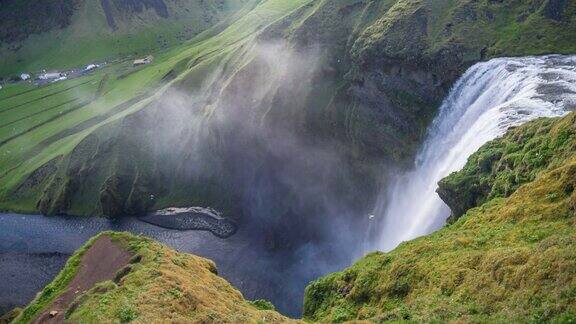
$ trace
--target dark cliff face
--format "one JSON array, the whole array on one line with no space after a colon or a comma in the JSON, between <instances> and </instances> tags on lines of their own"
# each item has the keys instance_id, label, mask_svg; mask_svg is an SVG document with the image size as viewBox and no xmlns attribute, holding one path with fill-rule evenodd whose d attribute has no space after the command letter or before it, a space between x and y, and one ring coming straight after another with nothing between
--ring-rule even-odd
<instances>
[{"instance_id":1,"label":"dark cliff face","mask_svg":"<svg viewBox=\"0 0 576 324\"><path fill-rule=\"evenodd\" d=\"M79 4L79 0L56 0L36 1L2 0L0 3L0 43L11 43L22 40L33 34L38 34L49 30L67 27L70 23L73 15Z\"/></svg>"},{"instance_id":2,"label":"dark cliff face","mask_svg":"<svg viewBox=\"0 0 576 324\"><path fill-rule=\"evenodd\" d=\"M166 4L163 0L100 0L102 8L104 11L108 25L114 29L118 28L115 19L115 13L123 14L138 13L149 9L154 10L157 15L163 18L168 18L169 16L168 8Z\"/></svg>"},{"instance_id":3,"label":"dark cliff face","mask_svg":"<svg viewBox=\"0 0 576 324\"><path fill-rule=\"evenodd\" d=\"M565 15L567 6L568 6L569 2L569 0L547 0L543 10L545 16L551 19L558 21L562 20Z\"/></svg>"}]
</instances>

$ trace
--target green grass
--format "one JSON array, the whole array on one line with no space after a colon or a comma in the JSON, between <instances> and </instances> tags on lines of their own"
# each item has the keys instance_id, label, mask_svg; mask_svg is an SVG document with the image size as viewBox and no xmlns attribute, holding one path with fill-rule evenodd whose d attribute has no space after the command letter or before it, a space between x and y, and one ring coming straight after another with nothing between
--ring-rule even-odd
<instances>
[{"instance_id":1,"label":"green grass","mask_svg":"<svg viewBox=\"0 0 576 324\"><path fill-rule=\"evenodd\" d=\"M501 2L485 0L479 1L457 0L426 1L414 0L397 0L389 10L361 33L353 48L353 55L364 62L374 55L385 55L389 57L430 65L434 72L439 73L448 69L455 68L454 64L461 60L467 65L482 59L498 56L538 55L550 53L576 53L575 19L576 5L571 2L567 4L561 19L557 21L546 17L544 12L547 3L537 3L518 0ZM442 52L462 56L458 58L448 57Z\"/></svg>"},{"instance_id":2,"label":"green grass","mask_svg":"<svg viewBox=\"0 0 576 324\"><path fill-rule=\"evenodd\" d=\"M25 71L36 72L42 69L60 69L76 67L95 61L121 59L158 52L182 43L209 28L242 8L246 1L234 0L226 0L220 8L214 3L195 1L186 2L167 0L168 9L171 15L169 19L162 18L150 12L115 14L118 29L114 30L108 26L100 2L88 1L79 1L79 5L73 14L70 25L63 29L56 28L40 34L33 34L23 41L18 42L19 51L10 50L13 44L0 44L0 76L7 76ZM21 24L27 24L26 20L21 20Z\"/></svg>"},{"instance_id":3,"label":"green grass","mask_svg":"<svg viewBox=\"0 0 576 324\"><path fill-rule=\"evenodd\" d=\"M559 155L553 164L539 171L535 178L522 185L507 198L493 198L479 207L471 209L454 223L430 235L405 243L388 253L376 252L368 255L346 270L326 276L310 284L306 289L304 315L307 320L325 322L361 319L380 321L441 322L453 321L476 322L573 322L576 315L574 299L576 288L576 238L573 230L576 220L576 195L574 191L576 163L576 156L573 149L569 154ZM546 122L542 120L521 127L509 133L509 137L526 135L526 140L522 145L526 148L535 143L544 150L549 144L537 138L543 134L534 134L535 126L551 122L555 130L575 126L575 113L567 117ZM473 167L475 162L472 158L466 167ZM488 143L480 152L491 148ZM574 145L575 139L569 140Z\"/></svg>"},{"instance_id":4,"label":"green grass","mask_svg":"<svg viewBox=\"0 0 576 324\"><path fill-rule=\"evenodd\" d=\"M493 198L507 197L514 193L521 185L533 181L542 170L563 163L567 157L573 155L576 148L576 132L574 128L574 114L570 118L566 118L561 122L554 122L549 119L540 119L517 129L512 130L503 137L486 144L483 148L471 156L465 168L448 176L439 183L439 194L453 210L453 218L457 218L472 207L476 207Z\"/></svg>"},{"instance_id":5,"label":"green grass","mask_svg":"<svg viewBox=\"0 0 576 324\"><path fill-rule=\"evenodd\" d=\"M21 165L31 163L30 157L27 153L40 149L48 154L44 155L48 160L66 152L65 148L71 142L77 142L83 138L79 136L59 138L58 134L66 130L80 126L96 117L105 115L124 102L141 95L146 95L145 91L151 91L169 70L170 66L160 64L152 68L143 69L121 80L111 80L106 86L105 94L93 101L94 92L105 71L100 71L100 78L93 76L63 82L59 84L42 87L32 93L7 99L0 102L6 121L18 120L23 117L28 117L22 120L22 128L15 129L15 124L2 128L1 136L6 139L22 133L1 146L3 153L0 157L0 169L8 171L17 170ZM60 114L61 110L55 112L48 107L72 100L86 104L66 114ZM79 133L109 121L130 110L128 108L95 125L88 125L79 129ZM85 87L72 87L71 85L87 82ZM58 150L51 152L50 148L57 141ZM41 102L31 100L31 98L44 98ZM72 90L60 92L61 88ZM45 142L54 137L54 142ZM53 119L54 115L63 117ZM38 147L41 143L43 147Z\"/></svg>"},{"instance_id":6,"label":"green grass","mask_svg":"<svg viewBox=\"0 0 576 324\"><path fill-rule=\"evenodd\" d=\"M273 311L275 310L275 306L269 301L261 299L258 300L250 301L248 303L260 310L269 310Z\"/></svg>"},{"instance_id":7,"label":"green grass","mask_svg":"<svg viewBox=\"0 0 576 324\"><path fill-rule=\"evenodd\" d=\"M153 323L167 321L182 322L255 323L259 321L268 322L285 322L290 320L275 312L269 302L262 301L250 302L244 300L241 293L223 279L217 276L215 264L211 261L200 257L177 252L165 246L146 238L134 236L126 233L104 232L88 242L72 256L58 277L44 289L32 303L25 308L14 323L27 323L44 310L46 306L64 290L67 284L73 277L82 261L82 256L100 236L106 235L134 254L130 266L112 281L101 282L75 300L65 312L67 321L87 323L104 322L126 322Z\"/></svg>"},{"instance_id":8,"label":"green grass","mask_svg":"<svg viewBox=\"0 0 576 324\"><path fill-rule=\"evenodd\" d=\"M209 185L198 183L195 189L178 179L159 179L155 166L167 164L166 158L151 156L144 147L133 147L127 140L146 137L146 131L135 125L124 127L127 123L153 110L168 90L177 89L193 97L197 91L205 91L208 81L223 87L211 87L210 103L202 107L204 120L209 120L217 110L220 98L244 77L256 69L254 49L258 41L271 39L284 41L293 47L306 43L322 45L322 69L333 70L332 75L311 84L308 98L282 105L268 105L258 111L255 120L278 119L305 121L305 131L311 137L341 142L364 169L370 170L372 161L385 159L402 163L410 161L440 100L406 89L420 89L422 84L401 76L408 87L379 89L375 97L383 97L387 113L366 106L360 99L350 95L350 89L368 79L372 69L365 67L384 58L392 58L409 66L415 65L423 73L445 86L468 64L479 60L483 51L487 56L575 51L573 5L569 5L561 22L542 17L542 6L530 6L520 1L505 2L452 0L434 1L396 0L362 3L350 0L253 1L230 2L211 27L182 43L170 43L166 48L154 44L154 36L183 28L179 19L195 18L186 16L156 24L157 18L146 16L150 21L129 20L112 34L107 30L97 3L84 4L68 28L31 37L30 57L26 55L27 45L22 48L22 63L13 63L8 55L1 67L33 70L47 64L63 67L75 65L93 55L100 58L109 55L122 58L89 76L36 88L28 84L8 85L0 91L0 209L24 212L67 213L82 215L104 214L101 199L117 200L114 207L104 209L121 213L133 213L146 208L158 208L172 205L213 204L225 209L231 206L234 199L213 179ZM136 51L140 54L155 52L154 64L133 69L129 57ZM42 50L42 60L35 59L44 42L55 43L54 38L61 38L57 50ZM56 162L56 169L51 176L40 176L42 167ZM105 157L89 163L107 144L114 149ZM143 201L153 192L158 198L152 207ZM538 42L511 42L535 36ZM401 123L387 114L402 116ZM226 139L213 138L221 146ZM527 31L536 28L537 37Z\"/></svg>"}]
</instances>

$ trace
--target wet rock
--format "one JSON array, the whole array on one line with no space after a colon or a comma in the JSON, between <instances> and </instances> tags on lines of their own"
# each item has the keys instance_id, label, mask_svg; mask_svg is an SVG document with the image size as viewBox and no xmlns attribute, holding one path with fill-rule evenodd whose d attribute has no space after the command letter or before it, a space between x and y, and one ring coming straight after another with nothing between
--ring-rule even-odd
<instances>
[{"instance_id":1,"label":"wet rock","mask_svg":"<svg viewBox=\"0 0 576 324\"><path fill-rule=\"evenodd\" d=\"M165 228L180 230L200 230L209 231L216 236L223 238L231 237L237 230L237 225L231 220L224 218L216 211L212 209L199 207L179 208L172 207L156 211L139 218L141 220L145 222Z\"/></svg>"}]
</instances>

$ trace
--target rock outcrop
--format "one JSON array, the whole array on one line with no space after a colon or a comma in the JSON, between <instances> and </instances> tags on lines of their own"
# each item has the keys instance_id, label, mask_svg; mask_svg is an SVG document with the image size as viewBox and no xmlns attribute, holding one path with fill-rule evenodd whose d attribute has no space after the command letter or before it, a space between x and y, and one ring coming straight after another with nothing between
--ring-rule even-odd
<instances>
[{"instance_id":1,"label":"rock outcrop","mask_svg":"<svg viewBox=\"0 0 576 324\"><path fill-rule=\"evenodd\" d=\"M223 238L231 237L237 230L237 226L234 221L224 218L216 211L210 208L194 207L188 208L168 208L152 212L146 215L139 217L139 219L145 222L159 226L164 228L180 230L200 230L209 231L216 236Z\"/></svg>"},{"instance_id":2,"label":"rock outcrop","mask_svg":"<svg viewBox=\"0 0 576 324\"><path fill-rule=\"evenodd\" d=\"M576 115L572 113L560 122L548 119L541 119L509 131L506 135L487 144L480 150L470 157L466 167L462 170L454 173L439 182L438 194L452 210L451 220L455 221L470 209L481 205L492 199L509 197L521 186L534 180L545 169L557 166L562 163L576 152Z\"/></svg>"}]
</instances>

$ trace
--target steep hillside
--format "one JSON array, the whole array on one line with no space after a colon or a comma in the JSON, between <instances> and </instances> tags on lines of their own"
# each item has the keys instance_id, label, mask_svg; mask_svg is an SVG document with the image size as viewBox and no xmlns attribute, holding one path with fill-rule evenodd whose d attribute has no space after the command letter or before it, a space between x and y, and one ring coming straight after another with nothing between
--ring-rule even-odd
<instances>
[{"instance_id":1,"label":"steep hillside","mask_svg":"<svg viewBox=\"0 0 576 324\"><path fill-rule=\"evenodd\" d=\"M468 177L470 186L459 186L459 195L476 194L476 183L492 184L493 192L499 192L503 180L512 181L511 175L518 175L520 182L509 182L508 198L501 198L497 195L484 195L476 202L482 205L469 210L453 224L431 235L405 243L389 253L372 253L345 271L324 277L308 286L306 290L304 317L314 321L339 321L357 319L429 321L514 322L571 322L576 318L575 292L576 288L576 238L573 230L576 217L576 195L574 191L576 166L576 113L560 119L535 121L514 130L504 137L487 144L470 160L464 171L451 175L445 183ZM498 168L489 170L498 159L484 159L505 146ZM545 162L548 152L553 156L550 162ZM484 172L470 172L481 167ZM543 154L540 163L533 161ZM445 192L445 198L452 193Z\"/></svg>"},{"instance_id":2,"label":"steep hillside","mask_svg":"<svg viewBox=\"0 0 576 324\"><path fill-rule=\"evenodd\" d=\"M118 62L85 77L38 88L12 84L0 92L0 208L33 213L118 216L171 206L211 206L231 216L261 222L264 229L283 232L297 224L322 227L335 211L343 216L367 214L372 208L385 164L409 165L435 109L454 80L468 65L491 56L575 52L575 4L570 1L438 1L268 0L249 3L234 15L186 43L158 53L152 65L134 69L128 62ZM165 19L157 2L135 2L134 7L119 6L114 13L114 29L98 14L103 29L116 34L124 28L118 9ZM316 231L298 229L296 234L306 240ZM45 32L28 38L50 39ZM130 42L120 41L121 48L130 48ZM139 30L138 35L152 35Z\"/></svg>"},{"instance_id":3,"label":"steep hillside","mask_svg":"<svg viewBox=\"0 0 576 324\"><path fill-rule=\"evenodd\" d=\"M546 151L552 147L572 147L563 154L556 154L553 162L539 169L535 166L533 177L517 187L507 198L491 197L479 207L472 208L452 224L433 234L403 244L389 253L372 253L342 272L329 275L314 282L306 289L304 319L315 322L340 322L350 320L392 321L537 322L571 322L576 316L575 292L576 288L576 238L573 230L576 218L576 139L573 135L576 128L576 112L562 118L536 120L511 131L504 137L487 144L469 161L466 169L451 176L461 176L477 164L478 156L484 156L503 143L516 142L516 152ZM57 278L40 293L33 302L24 309L7 314L6 318L16 316L14 323L24 323L36 318L65 319L75 322L103 322L113 321L156 322L160 320L230 323L247 322L287 322L292 321L275 312L272 305L265 301L246 302L239 292L218 276L215 265L209 260L177 252L151 240L122 233L106 232L92 239L72 257ZM515 164L502 172L525 172L525 164ZM461 190L474 191L474 185Z\"/></svg>"},{"instance_id":4,"label":"steep hillside","mask_svg":"<svg viewBox=\"0 0 576 324\"><path fill-rule=\"evenodd\" d=\"M153 323L160 321L218 323L233 323L290 322L290 320L275 312L272 305L265 301L245 301L241 293L217 275L216 266L212 261L191 255L179 253L149 239L122 233L107 232L94 237L71 257L60 274L14 319L13 323L26 323L36 320L41 320L45 323L67 321L88 323L103 322L120 322Z\"/></svg>"},{"instance_id":5,"label":"steep hillside","mask_svg":"<svg viewBox=\"0 0 576 324\"><path fill-rule=\"evenodd\" d=\"M183 43L239 11L248 1L242 0L194 1L170 0L105 0L97 1L75 0L24 1L16 0L2 0L0 8L0 77L8 78L13 74L25 72L36 72L42 69L63 69L85 65L91 62L145 55Z\"/></svg>"}]
</instances>

